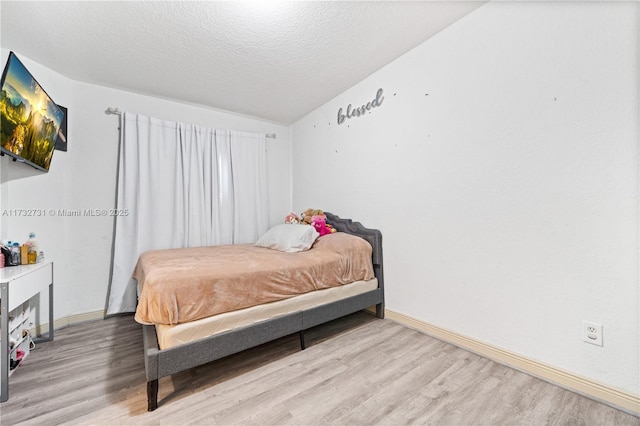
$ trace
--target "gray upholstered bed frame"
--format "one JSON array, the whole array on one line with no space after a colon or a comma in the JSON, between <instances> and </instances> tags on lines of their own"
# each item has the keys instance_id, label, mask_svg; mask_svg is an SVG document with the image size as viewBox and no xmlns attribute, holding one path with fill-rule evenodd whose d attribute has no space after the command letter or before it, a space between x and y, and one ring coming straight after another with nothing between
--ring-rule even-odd
<instances>
[{"instance_id":1,"label":"gray upholstered bed frame","mask_svg":"<svg viewBox=\"0 0 640 426\"><path fill-rule=\"evenodd\" d=\"M219 334L190 343L162 350L159 347L154 325L143 325L143 333L144 355L147 385L148 411L154 411L158 406L158 384L160 378L189 369L294 333L299 333L301 348L305 349L304 330L375 305L377 318L384 318L384 290L382 244L382 236L380 231L366 228L360 223L325 212L328 222L339 231L360 236L369 242L373 249L372 256L374 272L378 282L378 288L355 296L310 308Z\"/></svg>"}]
</instances>

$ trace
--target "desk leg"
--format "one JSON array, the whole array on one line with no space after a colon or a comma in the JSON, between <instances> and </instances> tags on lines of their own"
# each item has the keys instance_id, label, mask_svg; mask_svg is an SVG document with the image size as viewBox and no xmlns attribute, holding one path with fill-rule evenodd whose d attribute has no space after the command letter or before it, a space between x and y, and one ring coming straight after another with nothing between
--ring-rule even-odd
<instances>
[{"instance_id":1,"label":"desk leg","mask_svg":"<svg viewBox=\"0 0 640 426\"><path fill-rule=\"evenodd\" d=\"M53 307L54 303L53 298L53 282L48 285L49 291L48 290L49 298L49 325L48 334L45 338L41 335L36 336L33 340L34 343L40 343L45 342L52 341L54 337L54 320Z\"/></svg>"},{"instance_id":2,"label":"desk leg","mask_svg":"<svg viewBox=\"0 0 640 426\"><path fill-rule=\"evenodd\" d=\"M0 344L0 402L4 402L8 400L8 385L10 360L9 353L9 323L8 318L9 314L8 307L9 294L8 287L8 283L2 283L0 289L0 329L2 333Z\"/></svg>"},{"instance_id":3,"label":"desk leg","mask_svg":"<svg viewBox=\"0 0 640 426\"><path fill-rule=\"evenodd\" d=\"M53 281L49 286L49 332L48 341L52 341L54 337L54 317L53 310L54 306L53 295Z\"/></svg>"}]
</instances>

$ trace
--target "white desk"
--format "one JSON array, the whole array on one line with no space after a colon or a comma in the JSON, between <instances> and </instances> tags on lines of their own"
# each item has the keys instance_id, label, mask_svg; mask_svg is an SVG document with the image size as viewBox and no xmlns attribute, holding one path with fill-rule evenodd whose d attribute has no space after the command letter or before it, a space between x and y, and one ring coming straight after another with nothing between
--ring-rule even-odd
<instances>
[{"instance_id":1,"label":"white desk","mask_svg":"<svg viewBox=\"0 0 640 426\"><path fill-rule=\"evenodd\" d=\"M9 396L8 387L10 359L9 354L9 313L25 302L40 293L45 293L48 287L49 309L49 335L38 340L43 341L53 340L53 262L43 262L35 264L0 268L0 329L2 333L0 344L0 402L7 401Z\"/></svg>"}]
</instances>

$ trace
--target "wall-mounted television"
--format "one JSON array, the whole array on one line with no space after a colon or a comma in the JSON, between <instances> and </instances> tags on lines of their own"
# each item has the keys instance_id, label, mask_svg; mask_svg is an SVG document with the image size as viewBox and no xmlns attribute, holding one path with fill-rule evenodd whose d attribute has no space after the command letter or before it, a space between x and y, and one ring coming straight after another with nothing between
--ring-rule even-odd
<instances>
[{"instance_id":1,"label":"wall-mounted television","mask_svg":"<svg viewBox=\"0 0 640 426\"><path fill-rule=\"evenodd\" d=\"M61 109L57 106L13 52L10 52L8 60L3 72L0 87L0 155L6 154L37 169L45 172L49 169L59 129L64 115Z\"/></svg>"}]
</instances>

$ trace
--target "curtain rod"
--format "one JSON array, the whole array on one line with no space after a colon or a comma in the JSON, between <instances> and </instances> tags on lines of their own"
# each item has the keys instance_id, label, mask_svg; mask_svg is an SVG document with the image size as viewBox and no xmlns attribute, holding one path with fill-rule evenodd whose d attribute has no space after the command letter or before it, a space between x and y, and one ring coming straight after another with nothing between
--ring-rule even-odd
<instances>
[{"instance_id":1,"label":"curtain rod","mask_svg":"<svg viewBox=\"0 0 640 426\"><path fill-rule=\"evenodd\" d=\"M121 115L122 113L119 109L118 107L109 107L105 110L105 114L110 115ZM264 135L267 138L276 139L277 134L273 133L268 133Z\"/></svg>"}]
</instances>

